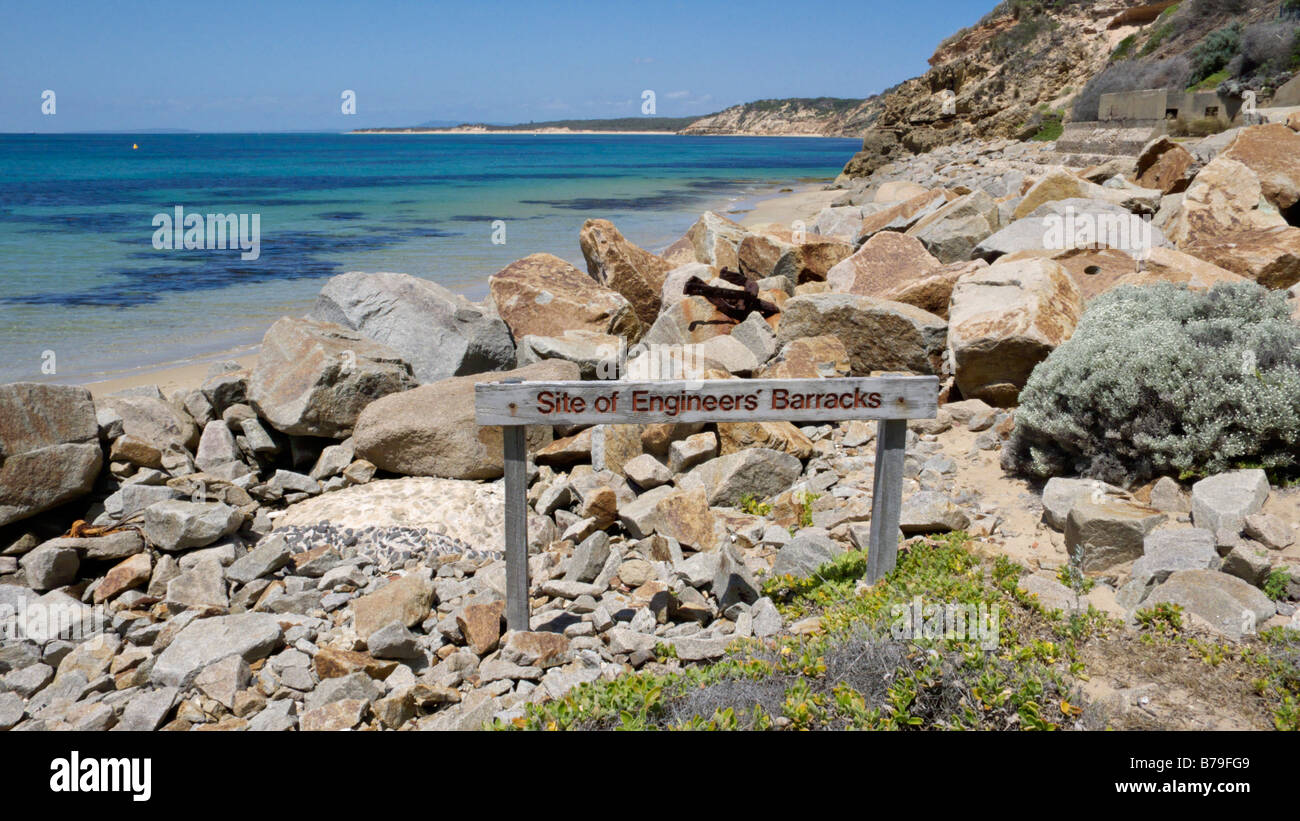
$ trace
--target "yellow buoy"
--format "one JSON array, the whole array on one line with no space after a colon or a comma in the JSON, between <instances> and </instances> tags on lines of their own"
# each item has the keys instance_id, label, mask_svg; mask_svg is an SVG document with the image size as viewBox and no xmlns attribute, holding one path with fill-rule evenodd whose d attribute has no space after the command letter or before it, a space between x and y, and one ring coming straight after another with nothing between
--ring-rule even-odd
<instances>
[{"instance_id":1,"label":"yellow buoy","mask_svg":"<svg viewBox=\"0 0 1300 821\"><path fill-rule=\"evenodd\" d=\"M138 144L134 144L133 142L133 147L132 145L133 150L137 150L138 148Z\"/></svg>"}]
</instances>

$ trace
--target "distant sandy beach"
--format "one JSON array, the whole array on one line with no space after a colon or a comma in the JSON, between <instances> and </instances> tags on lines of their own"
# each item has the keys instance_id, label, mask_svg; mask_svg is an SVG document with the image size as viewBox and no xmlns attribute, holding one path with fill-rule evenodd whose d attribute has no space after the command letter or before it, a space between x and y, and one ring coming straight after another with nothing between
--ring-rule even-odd
<instances>
[{"instance_id":1,"label":"distant sandy beach","mask_svg":"<svg viewBox=\"0 0 1300 821\"><path fill-rule=\"evenodd\" d=\"M381 129L359 129L343 133L350 135L440 135L463 136L488 135L562 136L566 135L583 136L675 136L699 138L761 137L766 138L816 138L839 139L844 138L831 135L808 133L778 134L760 133L704 134L686 134L670 131L622 131L600 130L547 129L527 130L503 129L401 129L397 130Z\"/></svg>"}]
</instances>

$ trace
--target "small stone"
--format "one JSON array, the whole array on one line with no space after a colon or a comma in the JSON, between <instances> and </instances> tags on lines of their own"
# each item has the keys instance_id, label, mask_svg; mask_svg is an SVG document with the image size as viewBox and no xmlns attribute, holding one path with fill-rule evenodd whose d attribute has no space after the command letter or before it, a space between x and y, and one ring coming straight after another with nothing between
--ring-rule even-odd
<instances>
[{"instance_id":1,"label":"small stone","mask_svg":"<svg viewBox=\"0 0 1300 821\"><path fill-rule=\"evenodd\" d=\"M504 602L497 601L490 604L473 604L465 606L456 617L456 623L469 648L478 656L483 656L492 652L497 648L501 633L501 619L504 612Z\"/></svg>"},{"instance_id":2,"label":"small stone","mask_svg":"<svg viewBox=\"0 0 1300 821\"><path fill-rule=\"evenodd\" d=\"M204 668L195 679L195 686L206 695L220 703L228 709L233 709L237 694L248 686L251 675L249 665L240 656L230 656Z\"/></svg>"},{"instance_id":3,"label":"small stone","mask_svg":"<svg viewBox=\"0 0 1300 821\"><path fill-rule=\"evenodd\" d=\"M357 635L366 638L376 630L396 620L408 628L420 623L429 615L433 592L432 583L421 570L389 582L375 592L353 599L351 604L354 620L354 629Z\"/></svg>"},{"instance_id":4,"label":"small stone","mask_svg":"<svg viewBox=\"0 0 1300 821\"><path fill-rule=\"evenodd\" d=\"M225 609L229 607L229 602L223 568L216 557L210 556L201 560L168 583L165 600L185 608L201 608L212 607Z\"/></svg>"},{"instance_id":5,"label":"small stone","mask_svg":"<svg viewBox=\"0 0 1300 821\"><path fill-rule=\"evenodd\" d=\"M23 698L16 693L10 692L0 692L0 731L8 731L22 721L25 711L25 704Z\"/></svg>"},{"instance_id":6,"label":"small stone","mask_svg":"<svg viewBox=\"0 0 1300 821\"><path fill-rule=\"evenodd\" d=\"M918 534L941 533L965 529L970 523L970 518L952 499L941 493L933 491L921 491L908 498L902 506L899 527L905 535Z\"/></svg>"},{"instance_id":7,"label":"small stone","mask_svg":"<svg viewBox=\"0 0 1300 821\"><path fill-rule=\"evenodd\" d=\"M574 550L564 580L578 582L592 582L601 571L610 553L608 534L603 531L598 531L585 538Z\"/></svg>"},{"instance_id":8,"label":"small stone","mask_svg":"<svg viewBox=\"0 0 1300 821\"><path fill-rule=\"evenodd\" d=\"M134 696L127 705L114 729L116 731L153 731L161 725L177 702L179 691L177 687L162 687L157 689L144 691Z\"/></svg>"},{"instance_id":9,"label":"small stone","mask_svg":"<svg viewBox=\"0 0 1300 821\"><path fill-rule=\"evenodd\" d=\"M649 454L642 454L624 463L623 469L628 479L644 490L648 490L669 483L672 478L672 471L658 460Z\"/></svg>"},{"instance_id":10,"label":"small stone","mask_svg":"<svg viewBox=\"0 0 1300 821\"><path fill-rule=\"evenodd\" d=\"M561 635L553 633L516 631L509 634L501 653L501 658L511 663L525 667L536 667L545 669L566 663L569 659L569 640Z\"/></svg>"},{"instance_id":11,"label":"small stone","mask_svg":"<svg viewBox=\"0 0 1300 821\"><path fill-rule=\"evenodd\" d=\"M304 713L299 720L299 727L303 732L316 731L331 731L350 730L361 724L369 708L368 702L361 699L342 699Z\"/></svg>"},{"instance_id":12,"label":"small stone","mask_svg":"<svg viewBox=\"0 0 1300 821\"><path fill-rule=\"evenodd\" d=\"M146 585L150 579L153 569L151 556L147 553L139 553L122 561L109 570L94 591L93 600L97 605L126 590Z\"/></svg>"},{"instance_id":13,"label":"small stone","mask_svg":"<svg viewBox=\"0 0 1300 821\"><path fill-rule=\"evenodd\" d=\"M1188 513L1191 509L1191 502L1187 494L1176 481L1166 476L1159 479L1152 488L1150 496L1150 505L1153 509L1168 513Z\"/></svg>"},{"instance_id":14,"label":"small stone","mask_svg":"<svg viewBox=\"0 0 1300 821\"><path fill-rule=\"evenodd\" d=\"M756 601L751 608L750 613L752 620L752 628L754 636L761 639L776 635L782 630L783 620L775 605L770 598L764 596Z\"/></svg>"},{"instance_id":15,"label":"small stone","mask_svg":"<svg viewBox=\"0 0 1300 821\"><path fill-rule=\"evenodd\" d=\"M637 558L631 558L624 561L619 567L618 576L626 586L633 588L639 587L652 579L656 578L655 568L647 561Z\"/></svg>"},{"instance_id":16,"label":"small stone","mask_svg":"<svg viewBox=\"0 0 1300 821\"><path fill-rule=\"evenodd\" d=\"M232 563L225 571L225 577L231 581L240 584L246 584L256 579L274 572L288 563L292 551L283 536L273 534L262 540L251 550Z\"/></svg>"},{"instance_id":17,"label":"small stone","mask_svg":"<svg viewBox=\"0 0 1300 821\"><path fill-rule=\"evenodd\" d=\"M796 533L790 542L779 549L772 570L774 576L792 575L798 578L812 577L819 567L830 562L843 551L843 547L823 533L808 527Z\"/></svg>"},{"instance_id":18,"label":"small stone","mask_svg":"<svg viewBox=\"0 0 1300 821\"><path fill-rule=\"evenodd\" d=\"M377 658L388 659L403 659L422 658L424 654L418 642L418 638L403 625L397 622L392 622L369 635L367 646L371 654Z\"/></svg>"},{"instance_id":19,"label":"small stone","mask_svg":"<svg viewBox=\"0 0 1300 821\"><path fill-rule=\"evenodd\" d=\"M74 581L81 562L75 549L45 543L20 558L19 563L26 575L27 585L36 591L43 591L69 584Z\"/></svg>"},{"instance_id":20,"label":"small stone","mask_svg":"<svg viewBox=\"0 0 1300 821\"><path fill-rule=\"evenodd\" d=\"M54 677L54 670L48 664L36 663L10 672L4 676L3 683L5 689L16 693L24 698L28 698L47 685Z\"/></svg>"}]
</instances>

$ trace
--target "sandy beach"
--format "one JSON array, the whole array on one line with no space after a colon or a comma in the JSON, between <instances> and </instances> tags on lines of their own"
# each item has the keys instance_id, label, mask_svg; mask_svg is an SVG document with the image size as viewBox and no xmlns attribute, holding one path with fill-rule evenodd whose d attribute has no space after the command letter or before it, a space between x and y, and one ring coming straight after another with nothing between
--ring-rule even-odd
<instances>
[{"instance_id":1,"label":"sandy beach","mask_svg":"<svg viewBox=\"0 0 1300 821\"><path fill-rule=\"evenodd\" d=\"M234 361L250 369L257 360L257 348L214 354L189 362L142 368L125 374L117 375L102 380L82 383L94 397L100 397L130 388L146 385L156 385L167 395L196 388L203 382L212 363L222 361Z\"/></svg>"},{"instance_id":2,"label":"sandy beach","mask_svg":"<svg viewBox=\"0 0 1300 821\"><path fill-rule=\"evenodd\" d=\"M823 190L823 184L812 184L803 189L769 198L758 200L751 209L735 220L748 228L769 223L777 223L788 225L797 220L811 222L821 210L829 205L835 199L844 193L839 190Z\"/></svg>"}]
</instances>

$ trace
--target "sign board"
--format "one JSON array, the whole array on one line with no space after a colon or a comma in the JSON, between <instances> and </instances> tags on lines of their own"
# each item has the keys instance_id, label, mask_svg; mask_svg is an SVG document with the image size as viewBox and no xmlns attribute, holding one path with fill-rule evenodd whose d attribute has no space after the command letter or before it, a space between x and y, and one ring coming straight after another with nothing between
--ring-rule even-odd
<instances>
[{"instance_id":1,"label":"sign board","mask_svg":"<svg viewBox=\"0 0 1300 821\"><path fill-rule=\"evenodd\" d=\"M744 422L782 420L806 423L875 419L878 426L867 577L872 583L893 569L896 559L907 419L936 417L939 381L935 376L888 376L865 378L623 381L619 380L522 382L517 380L476 384L476 420L479 425L503 427L507 580L507 619L510 630L529 630L530 607L528 594L525 425L640 424L667 422Z\"/></svg>"}]
</instances>

